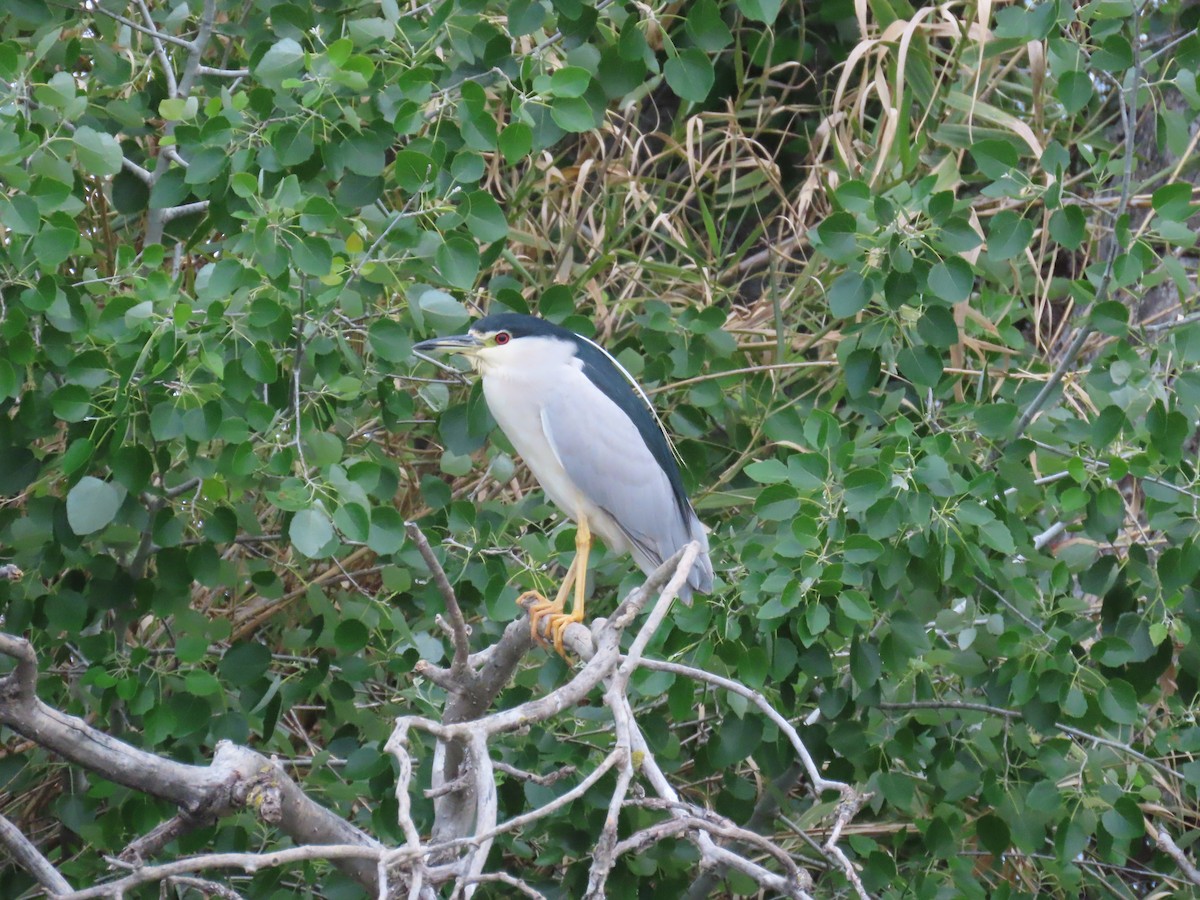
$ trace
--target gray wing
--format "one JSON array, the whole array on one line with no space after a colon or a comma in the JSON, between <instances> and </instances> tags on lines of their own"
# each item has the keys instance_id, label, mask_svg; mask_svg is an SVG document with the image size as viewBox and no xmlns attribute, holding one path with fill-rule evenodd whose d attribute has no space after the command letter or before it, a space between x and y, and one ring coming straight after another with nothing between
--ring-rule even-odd
<instances>
[{"instance_id":1,"label":"gray wing","mask_svg":"<svg viewBox=\"0 0 1200 900\"><path fill-rule=\"evenodd\" d=\"M689 576L689 587L704 593L711 589L712 569L707 553L707 535L688 503L681 510L667 476L644 443L631 419L600 391L595 389L586 404L569 401L559 394L550 397L542 409L542 425L558 461L584 496L612 518L630 545L633 558L646 573L651 572L691 539L701 542L704 552Z\"/></svg>"}]
</instances>

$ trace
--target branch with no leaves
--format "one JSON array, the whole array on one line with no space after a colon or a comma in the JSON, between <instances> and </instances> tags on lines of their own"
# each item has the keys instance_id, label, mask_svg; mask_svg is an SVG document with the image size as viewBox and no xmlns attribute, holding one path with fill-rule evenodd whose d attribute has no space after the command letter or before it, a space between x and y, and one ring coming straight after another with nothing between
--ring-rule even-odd
<instances>
[{"instance_id":1,"label":"branch with no leaves","mask_svg":"<svg viewBox=\"0 0 1200 900\"><path fill-rule=\"evenodd\" d=\"M495 837L523 829L549 817L590 790L606 774L615 769L617 777L604 827L595 844L587 898L606 897L606 884L615 860L624 853L669 837L690 840L701 851L701 866L716 870L729 866L753 878L765 891L805 899L812 880L790 855L767 837L749 831L682 800L657 763L637 723L627 695L630 678L638 668L660 669L702 679L747 697L788 735L817 791L836 790L843 796L831 846L865 799L849 785L823 778L792 726L762 696L737 682L687 667L645 659L644 654L691 569L699 548L689 544L648 578L644 585L627 596L609 620L597 619L591 626L569 625L563 643L584 663L567 683L548 694L513 707L465 720L445 718L441 723L419 716L402 716L386 748L398 759L401 775L397 788L405 846L389 853L386 865L406 868L409 887L418 890L454 881L453 896L470 896L473 886L489 876L482 870ZM499 823L491 742L510 731L547 720L581 703L603 684L605 705L613 717L616 742L604 759L575 786L544 806ZM456 798L458 814L441 820L430 841L422 842L408 812L413 764L409 739L415 729L436 737L432 794L439 800ZM513 622L497 645L467 658L466 680L480 680L483 668L510 653L504 646L519 632L528 649L528 621ZM632 801L665 812L668 817L643 832L618 840L619 812ZM421 671L449 691L451 698L465 694L452 671L425 665ZM658 600L624 653L620 651L621 636L661 588ZM648 801L627 799L635 778L645 776L659 797ZM849 860L831 851L860 895L866 894ZM776 872L744 855L747 850L764 857ZM447 770L445 762L456 747L458 766Z\"/></svg>"},{"instance_id":2,"label":"branch with no leaves","mask_svg":"<svg viewBox=\"0 0 1200 900\"><path fill-rule=\"evenodd\" d=\"M194 856L158 865L140 867L122 878L100 885L55 896L55 900L94 900L107 897L120 898L127 892L141 885L162 882L180 875L212 869L234 869L252 873L263 869L279 867L312 860L349 861L357 864L365 862L373 863L368 867L375 871L374 861L380 858L385 851L382 847L358 844L326 845L311 844L272 852L256 853L216 853Z\"/></svg>"},{"instance_id":3,"label":"branch with no leaves","mask_svg":"<svg viewBox=\"0 0 1200 900\"><path fill-rule=\"evenodd\" d=\"M37 849L14 824L4 816L0 816L0 843L13 859L30 873L42 887L46 888L53 895L68 893L73 889L61 874Z\"/></svg>"},{"instance_id":4,"label":"branch with no leaves","mask_svg":"<svg viewBox=\"0 0 1200 900\"><path fill-rule=\"evenodd\" d=\"M1200 869L1188 859L1185 853L1173 840L1165 829L1157 827L1148 819L1144 819L1147 832L1154 840L1159 849L1165 853L1175 861L1186 878L1196 885L1200 887Z\"/></svg>"},{"instance_id":5,"label":"branch with no leaves","mask_svg":"<svg viewBox=\"0 0 1200 900\"><path fill-rule=\"evenodd\" d=\"M43 703L36 695L37 658L28 640L0 633L0 653L15 661L15 668L0 679L0 723L72 763L109 780L179 806L181 814L135 842L125 851L134 858L159 850L164 843L200 825L243 809L252 809L266 823L275 825L299 843L312 846L313 858L321 858L324 845L359 847L359 854L329 854L350 877L374 891L378 881L377 860L383 849L372 837L310 799L277 763L250 749L225 741L218 743L210 766L178 763L119 740ZM201 866L168 872L158 877L198 870Z\"/></svg>"},{"instance_id":6,"label":"branch with no leaves","mask_svg":"<svg viewBox=\"0 0 1200 900\"><path fill-rule=\"evenodd\" d=\"M390 850L307 798L275 763L248 749L221 742L210 766L183 765L134 748L42 704L36 695L37 661L29 643L19 638L0 634L0 652L16 660L15 670L0 679L0 722L69 760L111 780L178 804L179 814L132 843L114 864L137 867L105 884L75 892L56 881L55 894L75 900L119 896L138 885L190 878L207 869L255 870L326 858L383 899L402 891L415 898L435 898L441 885L453 883L453 896L470 896L480 883L500 882L528 896L541 895L518 877L484 871L494 839L544 821L587 794L611 771L617 778L593 858L587 896L602 899L615 861L623 854L670 838L690 841L700 852L701 870L719 872L729 867L755 880L764 891L804 900L812 879L790 854L769 839L684 800L657 762L639 726L627 693L634 671L644 668L695 678L746 697L790 738L816 791L835 789L843 796L825 851L841 865L859 895L865 895L851 863L835 845L845 824L855 816L864 798L843 783L823 779L794 729L762 695L730 679L682 665L647 659L644 654L666 617L700 550L695 544L684 547L623 600L610 619L568 627L563 640L583 663L564 686L516 707L486 713L532 643L527 619L511 622L498 642L477 654L469 654L465 622L450 583L423 535L409 527L445 598L455 645L455 665L447 671L427 664L418 671L452 687L441 723L418 716L401 716L387 747L399 763L396 800L405 843ZM535 781L543 777L493 762L490 744L504 734L548 720L585 702L601 685L617 738L612 749L571 787L541 807L500 822L496 771ZM277 825L304 846L282 851L241 854L205 854L159 865L141 863L177 837L226 813L251 807L266 822ZM425 731L436 738L432 789L437 819L427 841L413 819L410 798L414 768L408 741L413 730ZM665 819L622 839L618 832L620 810L632 803L663 812ZM21 858L31 870L44 860L43 883L59 874L22 838L0 831L0 837L8 847L34 850ZM656 594L657 601L622 653L621 638ZM646 779L657 799L629 798L636 779ZM543 781L559 780L572 774L561 770Z\"/></svg>"},{"instance_id":7,"label":"branch with no leaves","mask_svg":"<svg viewBox=\"0 0 1200 900\"><path fill-rule=\"evenodd\" d=\"M452 630L454 650L452 667L450 671L451 677L456 681L462 678L468 671L469 643L469 630L455 594L444 569L434 553L426 537L414 522L405 522L406 533L416 546L422 558L431 572L435 583L444 601Z\"/></svg>"}]
</instances>

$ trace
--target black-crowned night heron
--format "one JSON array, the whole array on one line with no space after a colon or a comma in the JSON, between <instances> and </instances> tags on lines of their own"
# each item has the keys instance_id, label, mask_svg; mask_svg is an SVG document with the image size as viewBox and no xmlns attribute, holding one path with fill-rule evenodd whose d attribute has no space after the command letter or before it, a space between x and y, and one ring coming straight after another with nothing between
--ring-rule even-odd
<instances>
[{"instance_id":1,"label":"black-crowned night heron","mask_svg":"<svg viewBox=\"0 0 1200 900\"><path fill-rule=\"evenodd\" d=\"M576 554L553 602L530 591L535 602L530 606L531 632L541 641L540 624L544 618L558 653L563 654L562 633L569 623L583 621L587 567L593 532L615 553L630 552L643 573L650 573L689 541L698 541L703 548L680 595L686 603L694 592L710 592L713 575L706 534L685 492L673 448L649 400L625 368L595 342L542 319L522 314L497 314L476 321L466 334L423 341L415 349L463 354L482 377L483 392L492 415L552 501L577 524ZM572 611L564 612L566 598L574 585Z\"/></svg>"}]
</instances>

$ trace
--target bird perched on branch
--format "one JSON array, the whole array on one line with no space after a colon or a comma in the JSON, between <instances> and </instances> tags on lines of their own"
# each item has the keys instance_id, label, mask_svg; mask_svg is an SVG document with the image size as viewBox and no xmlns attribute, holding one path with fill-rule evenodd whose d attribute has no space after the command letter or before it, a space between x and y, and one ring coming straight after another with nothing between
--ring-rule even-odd
<instances>
[{"instance_id":1,"label":"bird perched on branch","mask_svg":"<svg viewBox=\"0 0 1200 900\"><path fill-rule=\"evenodd\" d=\"M488 316L475 322L466 334L423 341L414 346L417 352L453 352L465 356L482 378L483 394L494 418L554 504L577 523L576 554L553 601L529 592L532 636L540 642L543 618L558 653L563 654L562 634L567 626L584 618L587 565L593 533L603 539L612 552L629 552L647 575L688 542L698 541L702 549L679 596L689 603L692 592L709 593L713 577L706 533L686 495L673 447L645 392L614 357L590 339L537 317L508 313ZM572 611L565 613L565 601L574 586Z\"/></svg>"}]
</instances>

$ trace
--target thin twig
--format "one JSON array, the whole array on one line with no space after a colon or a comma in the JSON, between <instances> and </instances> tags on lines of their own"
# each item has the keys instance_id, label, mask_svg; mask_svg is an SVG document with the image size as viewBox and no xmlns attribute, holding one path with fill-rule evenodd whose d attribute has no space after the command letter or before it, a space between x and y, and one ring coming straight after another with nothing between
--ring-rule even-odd
<instances>
[{"instance_id":1,"label":"thin twig","mask_svg":"<svg viewBox=\"0 0 1200 900\"><path fill-rule=\"evenodd\" d=\"M878 702L878 708L902 711L923 709L936 710L944 709L985 713L1019 721L1025 717L1021 712L991 705L960 701L929 700L925 701L895 702ZM1138 751L1128 744L1055 722L1052 727L1076 738L1109 747L1122 752L1156 769L1173 780L1182 780L1182 775L1165 764Z\"/></svg>"},{"instance_id":2,"label":"thin twig","mask_svg":"<svg viewBox=\"0 0 1200 900\"><path fill-rule=\"evenodd\" d=\"M1188 880L1194 884L1200 886L1200 870L1189 860L1184 852L1173 840L1165 829L1157 827L1147 819L1145 823L1147 831L1160 849L1174 860Z\"/></svg>"},{"instance_id":3,"label":"thin twig","mask_svg":"<svg viewBox=\"0 0 1200 900\"><path fill-rule=\"evenodd\" d=\"M157 55L167 83L168 97L175 98L178 94L178 85L173 67L166 53L162 38L156 27L149 9L144 0L135 0L141 12L147 27L145 33L150 35L152 44Z\"/></svg>"},{"instance_id":4,"label":"thin twig","mask_svg":"<svg viewBox=\"0 0 1200 900\"><path fill-rule=\"evenodd\" d=\"M405 529L407 534L417 547L420 554L430 570L435 584L444 601L449 618L453 636L454 652L451 672L455 676L460 676L469 670L468 661L470 652L468 630L454 590L442 566L420 528L414 522L405 522Z\"/></svg>"},{"instance_id":5,"label":"thin twig","mask_svg":"<svg viewBox=\"0 0 1200 900\"><path fill-rule=\"evenodd\" d=\"M99 2L87 8L104 15L141 33L147 34L156 40L172 44L190 50L193 45L190 41L149 28L106 9Z\"/></svg>"},{"instance_id":6,"label":"thin twig","mask_svg":"<svg viewBox=\"0 0 1200 900\"><path fill-rule=\"evenodd\" d=\"M132 889L141 885L159 882L172 877L210 869L236 869L252 873L266 869L315 860L346 860L350 859L377 860L387 851L378 845L318 845L314 844L265 853L216 853L194 856L163 864L143 867L120 879L101 885L60 895L54 900L91 900L108 897L121 898Z\"/></svg>"}]
</instances>

